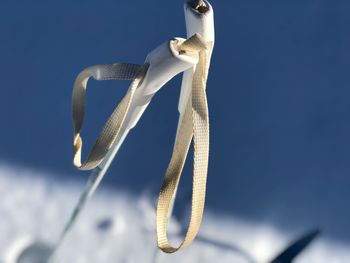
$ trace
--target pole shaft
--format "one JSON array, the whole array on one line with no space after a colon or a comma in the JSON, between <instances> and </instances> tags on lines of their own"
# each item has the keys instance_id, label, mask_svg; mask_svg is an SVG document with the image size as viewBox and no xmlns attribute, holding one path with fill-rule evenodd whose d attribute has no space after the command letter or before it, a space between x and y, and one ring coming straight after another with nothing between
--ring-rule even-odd
<instances>
[{"instance_id":1,"label":"pole shaft","mask_svg":"<svg viewBox=\"0 0 350 263\"><path fill-rule=\"evenodd\" d=\"M82 193L79 198L78 202L74 208L72 213L68 221L64 227L62 232L56 245L47 263L55 263L57 258L57 254L64 242L66 238L71 231L77 221L78 217L81 213L84 208L95 192L96 190L110 166L117 153L125 139L129 131L125 129L121 131L120 136L116 140L103 162L91 172L87 183Z\"/></svg>"}]
</instances>

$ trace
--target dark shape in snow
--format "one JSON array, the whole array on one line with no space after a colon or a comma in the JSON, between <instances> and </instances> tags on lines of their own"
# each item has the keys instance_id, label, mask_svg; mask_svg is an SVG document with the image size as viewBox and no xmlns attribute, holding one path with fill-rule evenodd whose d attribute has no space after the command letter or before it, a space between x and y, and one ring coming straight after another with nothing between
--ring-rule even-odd
<instances>
[{"instance_id":1,"label":"dark shape in snow","mask_svg":"<svg viewBox=\"0 0 350 263\"><path fill-rule=\"evenodd\" d=\"M100 220L97 224L97 226L96 226L98 230L102 232L102 231L106 231L110 229L113 225L113 219L109 218L107 218Z\"/></svg>"},{"instance_id":2,"label":"dark shape in snow","mask_svg":"<svg viewBox=\"0 0 350 263\"><path fill-rule=\"evenodd\" d=\"M23 250L21 254L19 255L17 260L16 263L47 263L48 260L52 253L53 249L51 246L43 242L34 242Z\"/></svg>"},{"instance_id":3,"label":"dark shape in snow","mask_svg":"<svg viewBox=\"0 0 350 263\"><path fill-rule=\"evenodd\" d=\"M318 229L312 231L293 243L288 247L280 254L273 260L272 259L271 263L292 263L293 260L319 235L321 231Z\"/></svg>"}]
</instances>

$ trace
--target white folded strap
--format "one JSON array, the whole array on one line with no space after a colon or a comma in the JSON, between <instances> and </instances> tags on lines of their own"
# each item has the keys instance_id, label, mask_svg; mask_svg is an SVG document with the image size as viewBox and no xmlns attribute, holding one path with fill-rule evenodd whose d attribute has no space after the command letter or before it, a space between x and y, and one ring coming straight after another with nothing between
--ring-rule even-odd
<instances>
[{"instance_id":1,"label":"white folded strap","mask_svg":"<svg viewBox=\"0 0 350 263\"><path fill-rule=\"evenodd\" d=\"M199 34L194 34L187 41L177 38L162 45L149 54L144 65L124 64L100 65L89 67L79 74L75 82L73 92L74 147L74 165L83 170L89 170L98 166L103 162L118 138L124 138L130 129L134 127L149 104L155 93L170 79L181 72L187 71L182 84L181 99L179 105L180 115L179 124L172 156L161 189L157 209L157 229L158 245L164 252L172 253L190 244L197 234L201 223L204 209L209 150L209 122L207 101L205 93L208 69L213 45L213 41L205 31L204 38ZM81 163L81 155L83 143L80 133L83 125L84 113L84 104L87 82L90 77L99 80L109 80L114 79L133 80L125 96L108 119L86 160ZM192 138L194 143L193 188L191 217L187 233L183 241L179 247L174 247L169 244L167 236L167 224L173 200L175 198L176 192ZM203 16L198 18L203 21Z\"/></svg>"},{"instance_id":2,"label":"white folded strap","mask_svg":"<svg viewBox=\"0 0 350 263\"><path fill-rule=\"evenodd\" d=\"M178 38L165 43L157 48L149 54L143 66L133 64L121 63L106 65L97 65L89 67L81 72L78 76L74 84L72 100L73 119L74 127L74 158L73 162L75 166L82 170L90 170L96 168L104 159L118 136L122 128L124 132L133 128L136 124L149 103L154 94L168 81L179 73L184 71L192 67L198 63L198 52L194 52L192 46L189 50L187 43L192 42L197 43L198 47L204 47L201 41L199 35L195 35L187 41ZM133 80L125 96L109 117L87 158L82 164L81 159L83 143L80 133L83 125L85 107L85 96L88 80L92 77L97 80L110 80L114 79L123 80Z\"/></svg>"}]
</instances>

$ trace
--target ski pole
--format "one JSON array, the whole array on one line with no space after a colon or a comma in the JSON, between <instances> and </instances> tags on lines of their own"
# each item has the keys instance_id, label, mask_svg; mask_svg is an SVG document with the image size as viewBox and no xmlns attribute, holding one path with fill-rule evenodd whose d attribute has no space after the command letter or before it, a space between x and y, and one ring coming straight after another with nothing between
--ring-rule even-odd
<instances>
[{"instance_id":1,"label":"ski pole","mask_svg":"<svg viewBox=\"0 0 350 263\"><path fill-rule=\"evenodd\" d=\"M84 190L80 198L63 230L50 258L50 263L55 262L56 255L61 246L77 220L78 217L89 200L96 190L107 171L130 130L135 126L146 109L155 93L167 82L176 75L192 67L197 63L198 59L187 54L179 52L182 45L186 39L176 38L161 45L149 54L146 59L145 65L147 65L147 72L144 76L141 84L136 90L132 101L122 126L117 137L102 162L92 171ZM99 73L103 78L93 74L90 75L98 80L106 79L110 79L116 72L103 72L107 69L113 68L113 65L99 65L92 68L88 68L87 73L94 71ZM88 80L84 79L86 85Z\"/></svg>"}]
</instances>

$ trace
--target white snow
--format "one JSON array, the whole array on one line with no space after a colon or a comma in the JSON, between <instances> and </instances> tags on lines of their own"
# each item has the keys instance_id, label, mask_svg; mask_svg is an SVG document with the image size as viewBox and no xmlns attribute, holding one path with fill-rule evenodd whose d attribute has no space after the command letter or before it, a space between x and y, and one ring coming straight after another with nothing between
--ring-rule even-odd
<instances>
[{"instance_id":1,"label":"white snow","mask_svg":"<svg viewBox=\"0 0 350 263\"><path fill-rule=\"evenodd\" d=\"M70 234L60 252L61 262L78 263L157 262L180 262L185 263L204 262L267 262L275 256L292 241L304 233L288 233L267 223L256 223L247 221L242 218L233 218L228 216L216 214L207 209L199 238L189 248L176 254L170 255L157 252L155 237L154 198L147 194L139 196L132 196L125 192L102 187L98 191L83 213L74 231ZM0 163L0 263L11 263L17 252L33 240L39 240L53 244L58 239L59 234L84 186L84 182L74 181L58 181L55 176L46 172L39 172ZM321 237L314 242L295 262L299 263L341 263L350 262L350 245ZM176 235L181 227L179 223L173 222L171 231L174 235L173 240L180 241Z\"/></svg>"}]
</instances>

